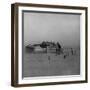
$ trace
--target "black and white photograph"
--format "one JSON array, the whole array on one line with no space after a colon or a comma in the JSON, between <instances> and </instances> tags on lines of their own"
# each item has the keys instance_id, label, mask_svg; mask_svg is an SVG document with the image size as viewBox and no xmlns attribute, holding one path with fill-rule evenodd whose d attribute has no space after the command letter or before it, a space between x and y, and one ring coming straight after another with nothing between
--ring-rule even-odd
<instances>
[{"instance_id":1,"label":"black and white photograph","mask_svg":"<svg viewBox=\"0 0 90 90\"><path fill-rule=\"evenodd\" d=\"M23 27L22 27L24 35L23 33L24 40L23 45L23 77L30 77L47 76L54 76L73 75L80 75L80 14L66 13L62 13L38 12L27 11L23 11Z\"/></svg>"},{"instance_id":2,"label":"black and white photograph","mask_svg":"<svg viewBox=\"0 0 90 90\"><path fill-rule=\"evenodd\" d=\"M66 6L52 5L34 4L14 3L16 4L12 4L12 12L11 17L12 21L11 28L12 28L11 35L12 39L11 46L12 50L11 59L12 57L11 66L11 72L12 86L18 87L19 86L27 86L32 85L30 86L43 85L54 85L58 84L79 83L86 83L87 81L87 7Z\"/></svg>"}]
</instances>

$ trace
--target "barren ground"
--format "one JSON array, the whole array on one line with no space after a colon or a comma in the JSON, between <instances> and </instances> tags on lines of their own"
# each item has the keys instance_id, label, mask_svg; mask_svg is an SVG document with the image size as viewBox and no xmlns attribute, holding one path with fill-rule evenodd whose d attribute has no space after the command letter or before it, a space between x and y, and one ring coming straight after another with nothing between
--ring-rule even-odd
<instances>
[{"instance_id":1,"label":"barren ground","mask_svg":"<svg viewBox=\"0 0 90 90\"><path fill-rule=\"evenodd\" d=\"M75 53L73 56L70 51L71 50L67 50L64 52L69 52L69 55L64 58L64 54L66 53L59 55L54 54L56 53L34 53L36 54L32 53L28 53L26 51L24 55L23 66L23 77L29 77L44 76L59 76L63 75L61 76L66 75L79 75L80 73L80 52L77 48L75 51Z\"/></svg>"}]
</instances>

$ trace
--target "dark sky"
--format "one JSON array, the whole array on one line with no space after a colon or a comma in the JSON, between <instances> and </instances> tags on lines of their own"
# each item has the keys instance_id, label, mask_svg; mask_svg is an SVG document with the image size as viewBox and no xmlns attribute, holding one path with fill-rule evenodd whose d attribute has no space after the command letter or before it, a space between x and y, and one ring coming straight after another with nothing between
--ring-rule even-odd
<instances>
[{"instance_id":1,"label":"dark sky","mask_svg":"<svg viewBox=\"0 0 90 90\"><path fill-rule=\"evenodd\" d=\"M80 15L72 14L57 14L45 13L47 14L43 13L35 13L25 12L24 15L24 44L27 45L27 44L40 43L43 41L52 41L56 42L58 41L61 45L69 47L79 47L80 43Z\"/></svg>"}]
</instances>

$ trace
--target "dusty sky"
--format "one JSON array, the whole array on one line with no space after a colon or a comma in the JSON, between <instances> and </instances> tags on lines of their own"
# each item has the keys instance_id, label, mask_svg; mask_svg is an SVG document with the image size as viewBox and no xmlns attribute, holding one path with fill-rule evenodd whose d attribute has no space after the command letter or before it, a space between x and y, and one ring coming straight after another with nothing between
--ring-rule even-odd
<instances>
[{"instance_id":1,"label":"dusty sky","mask_svg":"<svg viewBox=\"0 0 90 90\"><path fill-rule=\"evenodd\" d=\"M80 43L80 15L72 14L59 14L43 13L28 12L24 12L24 45L26 45L36 43L41 43L43 41L51 41L58 42L56 41L61 42L59 43L63 46L72 47L79 47Z\"/></svg>"}]
</instances>

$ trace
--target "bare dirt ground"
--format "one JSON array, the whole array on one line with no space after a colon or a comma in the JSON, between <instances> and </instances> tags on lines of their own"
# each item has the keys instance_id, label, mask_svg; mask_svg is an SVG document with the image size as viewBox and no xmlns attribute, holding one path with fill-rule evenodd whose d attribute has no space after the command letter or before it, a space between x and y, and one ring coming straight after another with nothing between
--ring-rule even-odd
<instances>
[{"instance_id":1,"label":"bare dirt ground","mask_svg":"<svg viewBox=\"0 0 90 90\"><path fill-rule=\"evenodd\" d=\"M46 76L56 76L71 75L80 75L80 50L76 49L75 48L75 52L72 56L72 54L69 49L65 49L67 50L62 54L58 55L55 54L57 53L26 53L26 51L24 55L23 66L23 77L31 77Z\"/></svg>"}]
</instances>

